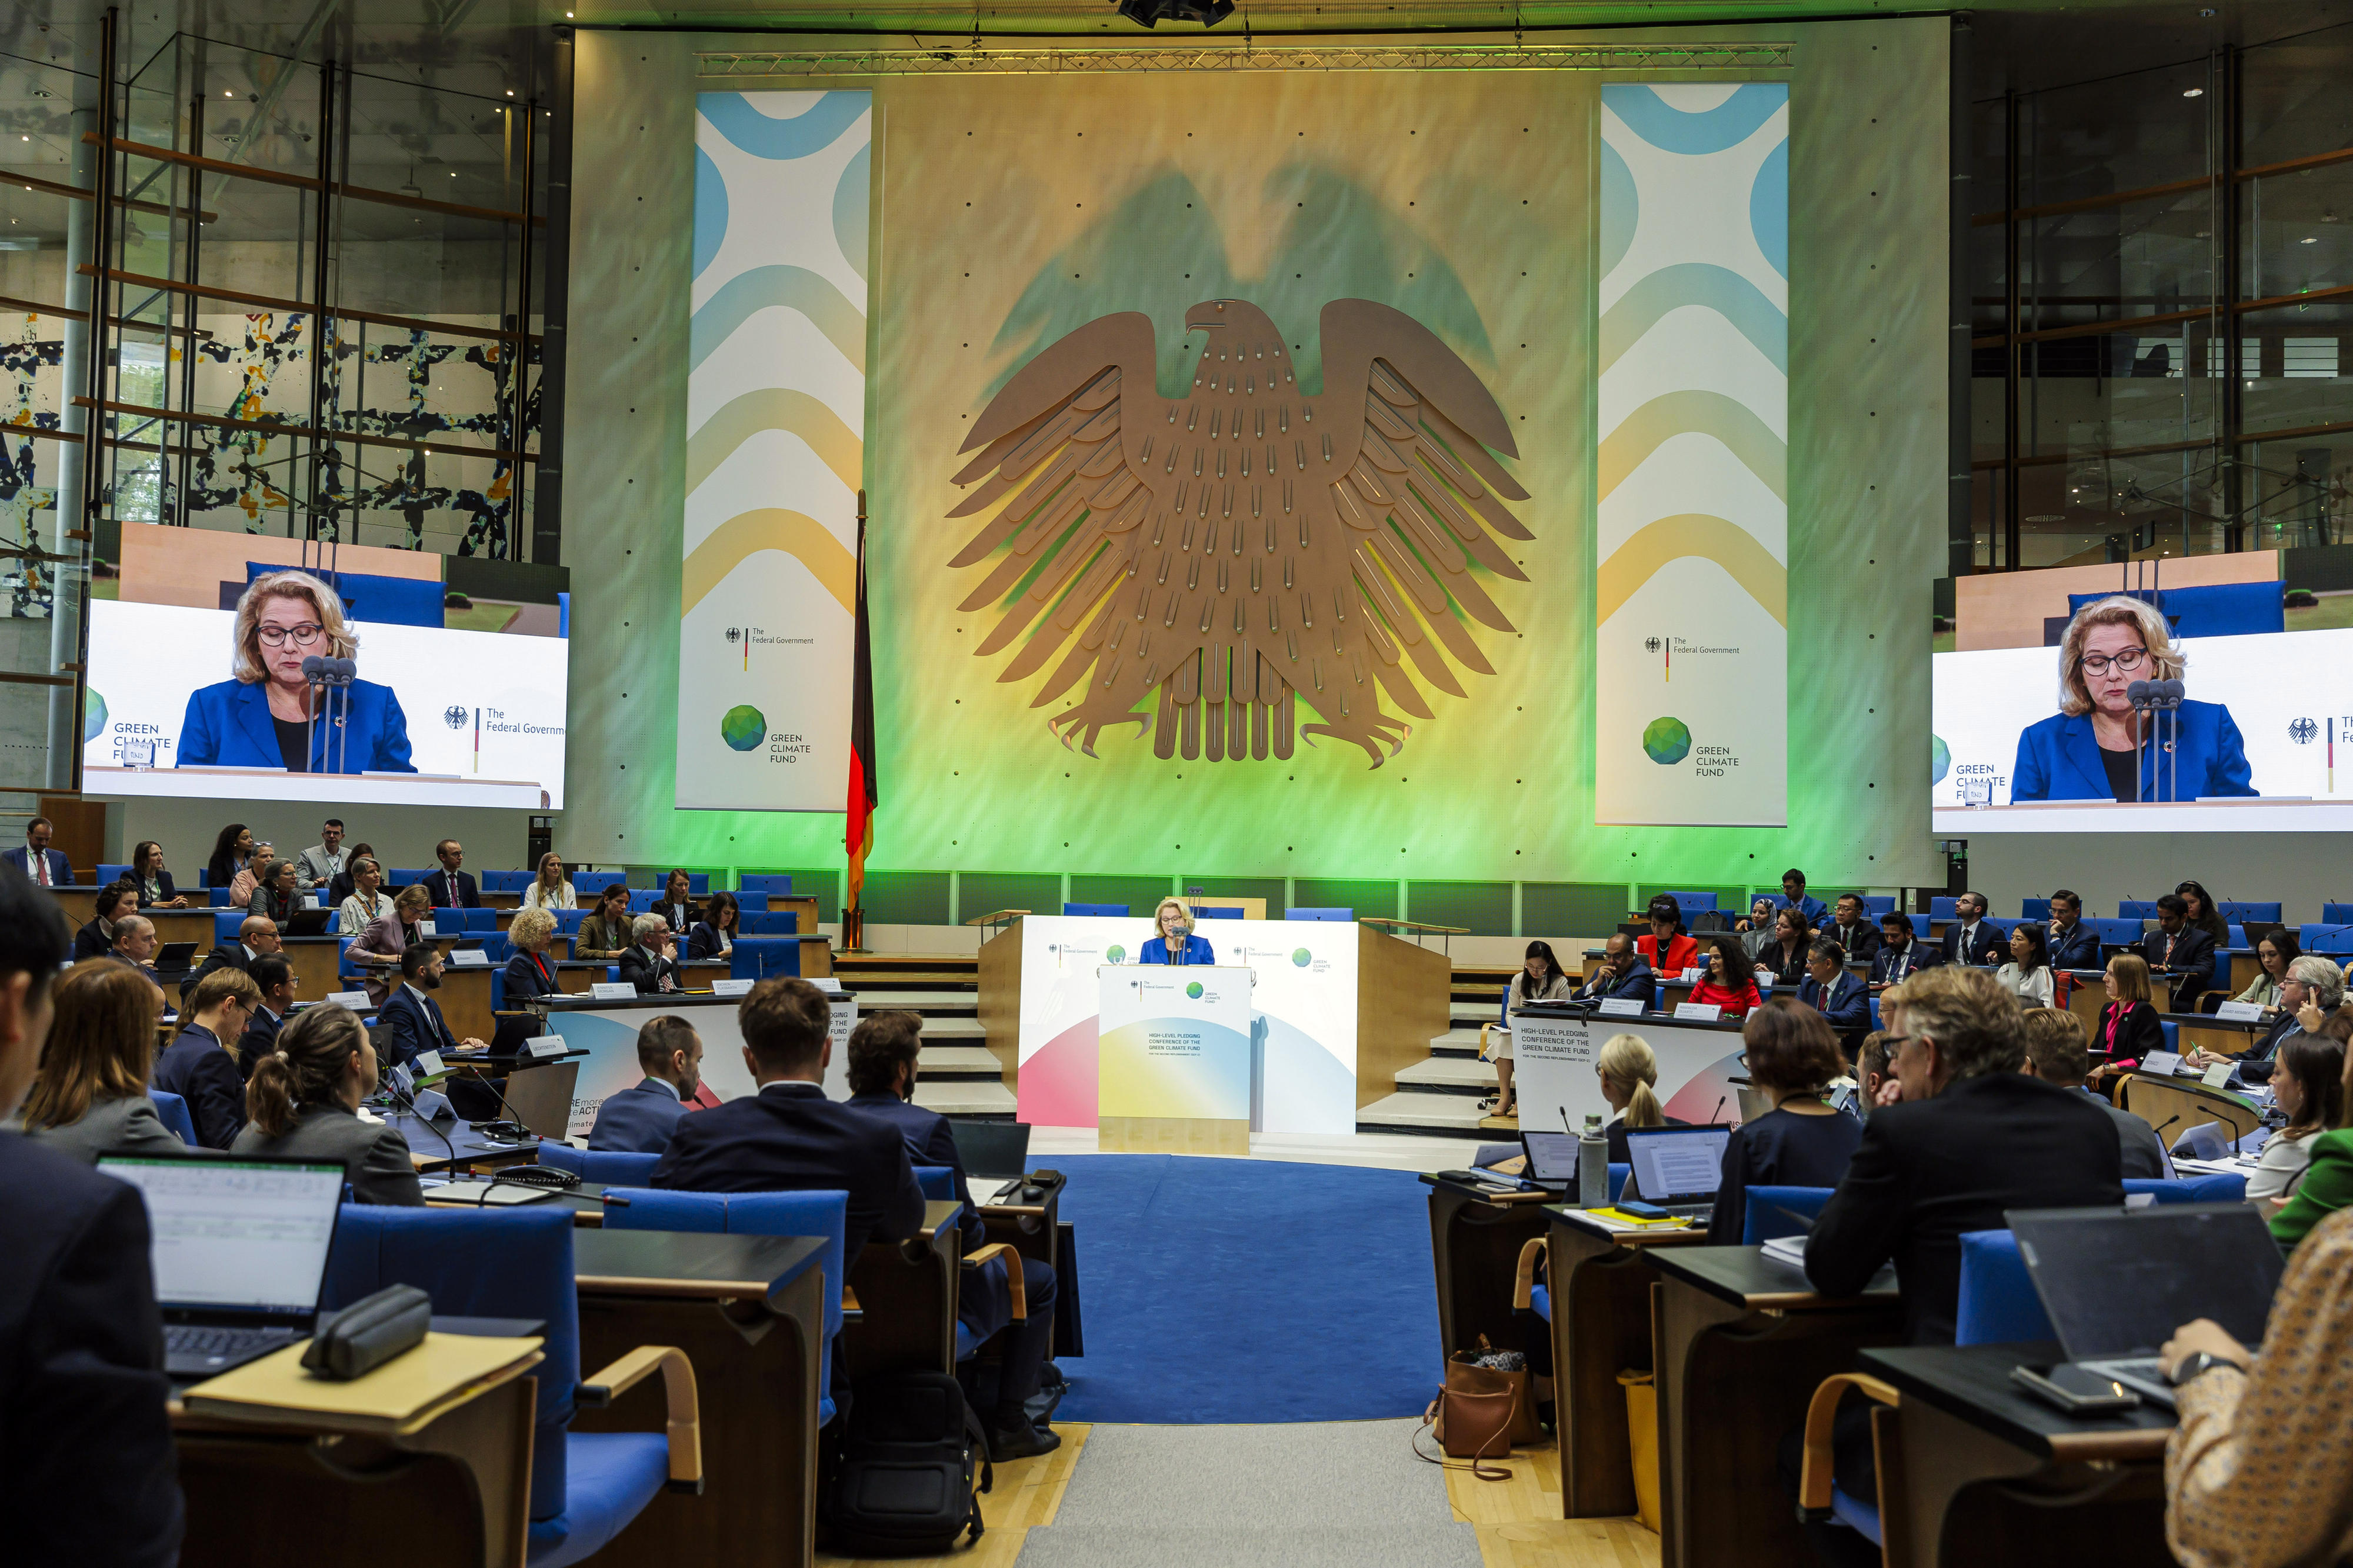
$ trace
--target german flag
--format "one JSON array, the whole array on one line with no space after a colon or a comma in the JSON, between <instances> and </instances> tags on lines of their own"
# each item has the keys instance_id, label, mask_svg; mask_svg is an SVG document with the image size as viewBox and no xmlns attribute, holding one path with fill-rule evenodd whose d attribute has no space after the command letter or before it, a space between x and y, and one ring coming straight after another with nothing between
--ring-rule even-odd
<instances>
[{"instance_id":1,"label":"german flag","mask_svg":"<svg viewBox=\"0 0 2353 1568\"><path fill-rule=\"evenodd\" d=\"M845 946L862 945L862 889L864 863L871 842L871 817L878 797L876 779L873 705L867 589L867 529L866 491L859 491L853 644L853 685L845 845L848 858L847 896L844 922Z\"/></svg>"}]
</instances>

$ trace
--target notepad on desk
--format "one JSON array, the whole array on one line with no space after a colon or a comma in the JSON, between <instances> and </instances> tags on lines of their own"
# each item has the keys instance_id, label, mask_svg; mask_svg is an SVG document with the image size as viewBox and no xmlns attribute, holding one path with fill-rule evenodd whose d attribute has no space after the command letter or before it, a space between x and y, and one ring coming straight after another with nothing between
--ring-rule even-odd
<instances>
[{"instance_id":1,"label":"notepad on desk","mask_svg":"<svg viewBox=\"0 0 2353 1568\"><path fill-rule=\"evenodd\" d=\"M337 1429L403 1434L417 1430L481 1389L541 1361L540 1339L481 1337L428 1331L421 1344L357 1379L337 1382L315 1375L301 1365L308 1342L301 1342L187 1389L182 1405L191 1413L247 1421L283 1423L312 1419Z\"/></svg>"},{"instance_id":2,"label":"notepad on desk","mask_svg":"<svg viewBox=\"0 0 2353 1568\"><path fill-rule=\"evenodd\" d=\"M1680 1216L1668 1216L1658 1218L1642 1218L1614 1208L1581 1210L1587 1219L1612 1233L1625 1233L1690 1228L1689 1221Z\"/></svg>"}]
</instances>

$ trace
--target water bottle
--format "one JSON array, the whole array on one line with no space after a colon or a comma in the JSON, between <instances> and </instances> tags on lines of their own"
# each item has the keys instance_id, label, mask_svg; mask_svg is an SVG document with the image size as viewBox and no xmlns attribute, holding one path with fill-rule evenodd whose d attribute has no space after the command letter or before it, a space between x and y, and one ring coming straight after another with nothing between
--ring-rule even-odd
<instances>
[{"instance_id":1,"label":"water bottle","mask_svg":"<svg viewBox=\"0 0 2353 1568\"><path fill-rule=\"evenodd\" d=\"M1578 1174L1579 1178L1579 1206L1590 1210L1609 1206L1608 1146L1600 1115L1588 1114L1579 1142Z\"/></svg>"}]
</instances>

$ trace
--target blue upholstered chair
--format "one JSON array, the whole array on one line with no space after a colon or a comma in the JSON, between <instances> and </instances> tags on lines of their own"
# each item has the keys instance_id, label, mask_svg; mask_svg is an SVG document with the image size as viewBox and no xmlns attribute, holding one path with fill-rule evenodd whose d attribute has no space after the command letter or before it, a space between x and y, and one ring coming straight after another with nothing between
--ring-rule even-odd
<instances>
[{"instance_id":1,"label":"blue upholstered chair","mask_svg":"<svg viewBox=\"0 0 2353 1568\"><path fill-rule=\"evenodd\" d=\"M2127 1195L2147 1193L2158 1205L2244 1202L2245 1176L2236 1173L2219 1173L2193 1177L2168 1179L2126 1178L2122 1184Z\"/></svg>"},{"instance_id":2,"label":"blue upholstered chair","mask_svg":"<svg viewBox=\"0 0 2353 1568\"><path fill-rule=\"evenodd\" d=\"M629 910L634 915L650 912L660 895L660 889L639 889L631 890L629 898Z\"/></svg>"},{"instance_id":3,"label":"blue upholstered chair","mask_svg":"<svg viewBox=\"0 0 2353 1568\"><path fill-rule=\"evenodd\" d=\"M2178 1052L2179 1048L2178 1035L2179 1026L2173 1021L2166 1020L2161 1022L2160 1026L2165 1043L2165 1049L2170 1052Z\"/></svg>"},{"instance_id":4,"label":"blue upholstered chair","mask_svg":"<svg viewBox=\"0 0 2353 1568\"><path fill-rule=\"evenodd\" d=\"M1833 1188L1778 1185L1752 1185L1746 1190L1742 1245L1756 1245L1782 1237L1802 1234L1829 1201Z\"/></svg>"},{"instance_id":5,"label":"blue upholstered chair","mask_svg":"<svg viewBox=\"0 0 2353 1568\"><path fill-rule=\"evenodd\" d=\"M2046 898L2027 898L2021 901L2021 918L2037 922L2048 922L2051 919L2051 900Z\"/></svg>"},{"instance_id":6,"label":"blue upholstered chair","mask_svg":"<svg viewBox=\"0 0 2353 1568\"><path fill-rule=\"evenodd\" d=\"M1130 917L1133 911L1127 904L1065 902L1061 905L1061 913L1066 916L1103 917Z\"/></svg>"},{"instance_id":7,"label":"blue upholstered chair","mask_svg":"<svg viewBox=\"0 0 2353 1568\"><path fill-rule=\"evenodd\" d=\"M774 976L797 976L801 973L800 943L796 938L745 936L735 941L729 955L731 978L762 979Z\"/></svg>"},{"instance_id":8,"label":"blue upholstered chair","mask_svg":"<svg viewBox=\"0 0 2353 1568\"><path fill-rule=\"evenodd\" d=\"M1671 891L1666 895L1675 900L1679 908L1686 917L1698 912L1716 910L1718 906L1717 895L1712 891Z\"/></svg>"},{"instance_id":9,"label":"blue upholstered chair","mask_svg":"<svg viewBox=\"0 0 2353 1568\"><path fill-rule=\"evenodd\" d=\"M2227 923L2258 922L2277 924L2282 921L2282 904L2277 901L2243 901L2217 900L2217 908Z\"/></svg>"},{"instance_id":10,"label":"blue upholstered chair","mask_svg":"<svg viewBox=\"0 0 2353 1568\"><path fill-rule=\"evenodd\" d=\"M131 868L127 865L119 865L101 863L96 868L97 884L101 887L126 879L131 876Z\"/></svg>"},{"instance_id":11,"label":"blue upholstered chair","mask_svg":"<svg viewBox=\"0 0 2353 1568\"><path fill-rule=\"evenodd\" d=\"M159 1118L168 1129L185 1143L193 1148L198 1146L198 1139L194 1127L193 1119L184 1097L178 1094L150 1088L148 1093L154 1105Z\"/></svg>"},{"instance_id":12,"label":"blue upholstered chair","mask_svg":"<svg viewBox=\"0 0 2353 1568\"><path fill-rule=\"evenodd\" d=\"M820 1260L824 1283L824 1343L820 1352L818 1421L821 1426L831 1421L836 1407L830 1394L833 1349L842 1323L842 1290L845 1279L846 1191L829 1190L744 1194L712 1194L638 1187L614 1193L628 1201L607 1207L604 1223L612 1228L822 1238L825 1245ZM652 1160L657 1156L617 1156Z\"/></svg>"},{"instance_id":13,"label":"blue upholstered chair","mask_svg":"<svg viewBox=\"0 0 2353 1568\"><path fill-rule=\"evenodd\" d=\"M241 924L249 916L244 911L231 909L214 914L213 940L216 946L227 945L238 942Z\"/></svg>"},{"instance_id":14,"label":"blue upholstered chair","mask_svg":"<svg viewBox=\"0 0 2353 1568\"><path fill-rule=\"evenodd\" d=\"M1538 1262L1549 1263L1546 1238L1539 1236L1525 1243L1520 1255L1514 1288L1514 1308L1534 1312L1544 1320L1550 1321L1548 1282L1539 1283L1534 1278ZM1616 1203L1630 1175L1631 1164L1613 1163L1608 1165L1609 1202Z\"/></svg>"},{"instance_id":15,"label":"blue upholstered chair","mask_svg":"<svg viewBox=\"0 0 2353 1568\"><path fill-rule=\"evenodd\" d=\"M2304 952L2321 954L2340 955L2353 952L2353 925L2307 925L2303 928L2304 939L2299 944Z\"/></svg>"},{"instance_id":16,"label":"blue upholstered chair","mask_svg":"<svg viewBox=\"0 0 2353 1568\"><path fill-rule=\"evenodd\" d=\"M1196 907L1193 911L1197 920L1240 920L1243 912L1237 907L1228 906L1224 907Z\"/></svg>"},{"instance_id":17,"label":"blue upholstered chair","mask_svg":"<svg viewBox=\"0 0 2353 1568\"><path fill-rule=\"evenodd\" d=\"M2155 900L2129 900L2120 901L2118 908L2118 917L2126 920L2142 921L2157 920L2159 912Z\"/></svg>"},{"instance_id":18,"label":"blue upholstered chair","mask_svg":"<svg viewBox=\"0 0 2353 1568\"><path fill-rule=\"evenodd\" d=\"M2322 920L2324 923L2340 925L2353 925L2353 903L2337 902L2325 902L2322 908Z\"/></svg>"},{"instance_id":19,"label":"blue upholstered chair","mask_svg":"<svg viewBox=\"0 0 2353 1568\"><path fill-rule=\"evenodd\" d=\"M740 936L789 936L797 934L799 911L739 909Z\"/></svg>"},{"instance_id":20,"label":"blue upholstered chair","mask_svg":"<svg viewBox=\"0 0 2353 1568\"><path fill-rule=\"evenodd\" d=\"M549 911L555 916L557 932L566 935L575 935L586 918L594 910L586 908Z\"/></svg>"},{"instance_id":21,"label":"blue upholstered chair","mask_svg":"<svg viewBox=\"0 0 2353 1568\"><path fill-rule=\"evenodd\" d=\"M1960 1237L1961 1268L1957 1320L1957 1343L1962 1345L2023 1342L2057 1337L2025 1265L2013 1232L2005 1229L1964 1233Z\"/></svg>"},{"instance_id":22,"label":"blue upholstered chair","mask_svg":"<svg viewBox=\"0 0 2353 1568\"><path fill-rule=\"evenodd\" d=\"M765 912L768 910L770 895L765 892L740 889L735 892L739 913L749 914Z\"/></svg>"},{"instance_id":23,"label":"blue upholstered chair","mask_svg":"<svg viewBox=\"0 0 2353 1568\"><path fill-rule=\"evenodd\" d=\"M665 1347L640 1347L584 1379L579 1365L578 1294L573 1258L573 1215L564 1209L446 1210L346 1204L341 1211L322 1305L340 1308L396 1282L424 1289L441 1315L534 1319L545 1323L532 1463L527 1560L533 1568L558 1568L587 1557L617 1536L664 1487L697 1492L701 1490L700 1428L692 1370L682 1352ZM601 1405L658 1370L669 1393L670 1433L571 1433L569 1427L576 1407Z\"/></svg>"},{"instance_id":24,"label":"blue upholstered chair","mask_svg":"<svg viewBox=\"0 0 2353 1568\"><path fill-rule=\"evenodd\" d=\"M538 1164L568 1171L584 1180L609 1186L644 1184L661 1157L659 1153L586 1151L551 1141L543 1141L536 1152Z\"/></svg>"},{"instance_id":25,"label":"blue upholstered chair","mask_svg":"<svg viewBox=\"0 0 2353 1568\"><path fill-rule=\"evenodd\" d=\"M431 873L429 868L392 868L383 890L389 895L405 887L424 882Z\"/></svg>"},{"instance_id":26,"label":"blue upholstered chair","mask_svg":"<svg viewBox=\"0 0 2353 1568\"><path fill-rule=\"evenodd\" d=\"M1334 907L1314 908L1293 907L1285 910L1285 920L1293 921L1347 922L1354 920L1353 909Z\"/></svg>"},{"instance_id":27,"label":"blue upholstered chair","mask_svg":"<svg viewBox=\"0 0 2353 1568\"><path fill-rule=\"evenodd\" d=\"M1896 900L1893 895L1862 895L1861 901L1866 916L1874 921L1884 915L1894 911Z\"/></svg>"},{"instance_id":28,"label":"blue upholstered chair","mask_svg":"<svg viewBox=\"0 0 2353 1568\"><path fill-rule=\"evenodd\" d=\"M769 896L790 895L793 891L793 878L788 874L746 874L740 878L740 892L754 892Z\"/></svg>"},{"instance_id":29,"label":"blue upholstered chair","mask_svg":"<svg viewBox=\"0 0 2353 1568\"><path fill-rule=\"evenodd\" d=\"M1957 917L1957 897L1932 897L1930 903L1929 918L1931 921L1948 921Z\"/></svg>"},{"instance_id":30,"label":"blue upholstered chair","mask_svg":"<svg viewBox=\"0 0 2353 1568\"><path fill-rule=\"evenodd\" d=\"M2137 946L2146 935L2141 919L2114 918L2088 919L2084 922L2091 927L2104 946Z\"/></svg>"},{"instance_id":31,"label":"blue upholstered chair","mask_svg":"<svg viewBox=\"0 0 2353 1568\"><path fill-rule=\"evenodd\" d=\"M233 908L230 901L231 889L227 887L206 889L207 906L216 909Z\"/></svg>"}]
</instances>

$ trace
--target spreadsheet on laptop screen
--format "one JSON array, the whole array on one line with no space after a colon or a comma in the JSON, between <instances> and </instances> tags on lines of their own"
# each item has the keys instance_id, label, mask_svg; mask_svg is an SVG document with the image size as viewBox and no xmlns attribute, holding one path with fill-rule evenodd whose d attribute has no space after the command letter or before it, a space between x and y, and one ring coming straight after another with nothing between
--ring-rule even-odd
<instances>
[{"instance_id":1,"label":"spreadsheet on laptop screen","mask_svg":"<svg viewBox=\"0 0 2353 1568\"><path fill-rule=\"evenodd\" d=\"M167 1307L223 1307L310 1312L316 1308L345 1174L341 1165L311 1165L182 1158L143 1159L115 1157L101 1160L99 1169L142 1188L149 1215L157 1300Z\"/></svg>"}]
</instances>

